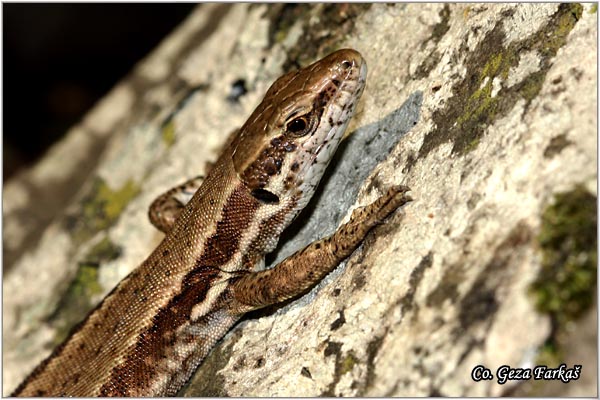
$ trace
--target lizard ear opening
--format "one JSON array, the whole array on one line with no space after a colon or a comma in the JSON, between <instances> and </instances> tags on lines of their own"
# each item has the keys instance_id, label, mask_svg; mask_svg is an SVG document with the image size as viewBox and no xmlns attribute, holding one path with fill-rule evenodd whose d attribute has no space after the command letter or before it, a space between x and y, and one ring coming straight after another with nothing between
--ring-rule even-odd
<instances>
[{"instance_id":1,"label":"lizard ear opening","mask_svg":"<svg viewBox=\"0 0 600 400\"><path fill-rule=\"evenodd\" d=\"M253 197L254 197L261 202L265 204L278 204L279 202L279 197L273 193L264 189L253 189L251 193Z\"/></svg>"}]
</instances>

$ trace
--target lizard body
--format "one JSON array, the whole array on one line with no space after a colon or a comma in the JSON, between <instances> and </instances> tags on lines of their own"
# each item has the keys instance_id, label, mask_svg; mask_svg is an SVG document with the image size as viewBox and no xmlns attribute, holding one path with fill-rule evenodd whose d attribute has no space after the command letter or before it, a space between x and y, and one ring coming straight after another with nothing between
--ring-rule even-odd
<instances>
[{"instance_id":1,"label":"lizard body","mask_svg":"<svg viewBox=\"0 0 600 400\"><path fill-rule=\"evenodd\" d=\"M395 186L372 204L354 211L350 220L331 236L313 243L284 260L272 269L264 270L264 256L275 248L281 233L309 201L348 124L363 89L366 77L366 64L358 52L348 49L338 51L300 70L283 75L269 89L264 99L224 150L204 181L192 180L180 188L189 194L184 201L177 197L182 191L168 192L157 200L150 211L151 221L167 235L148 258L117 285L109 295L75 328L67 339L27 377L13 394L20 396L148 396L174 395L186 382L214 345L244 313L297 296L315 284L353 251L373 227L410 199L405 186Z\"/></svg>"}]
</instances>

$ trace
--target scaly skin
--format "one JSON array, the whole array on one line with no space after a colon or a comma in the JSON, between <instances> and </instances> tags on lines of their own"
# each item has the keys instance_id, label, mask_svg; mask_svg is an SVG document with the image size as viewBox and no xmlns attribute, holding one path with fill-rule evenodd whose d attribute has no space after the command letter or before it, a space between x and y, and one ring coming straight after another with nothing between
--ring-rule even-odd
<instances>
[{"instance_id":1,"label":"scaly skin","mask_svg":"<svg viewBox=\"0 0 600 400\"><path fill-rule=\"evenodd\" d=\"M84 320L58 348L31 373L13 394L20 396L148 396L175 395L215 344L245 312L297 296L315 284L358 246L372 227L379 223L398 207L410 200L406 187L394 186L379 200L354 212L350 221L330 237L313 243L269 270L263 271L265 254L274 249L281 233L308 202L337 147L362 92L366 76L366 63L355 50L340 50L305 68L282 76L269 89L264 99L231 141L199 188L199 180L192 180L180 190L196 194L177 198L177 191L163 195L150 212L153 223L168 235L141 265L130 273Z\"/></svg>"}]
</instances>

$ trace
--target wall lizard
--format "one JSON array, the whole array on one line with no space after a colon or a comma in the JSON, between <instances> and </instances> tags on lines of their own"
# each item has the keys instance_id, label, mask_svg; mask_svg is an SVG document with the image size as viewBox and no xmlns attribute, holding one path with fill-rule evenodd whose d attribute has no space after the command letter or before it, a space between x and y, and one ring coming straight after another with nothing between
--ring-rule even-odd
<instances>
[{"instance_id":1,"label":"wall lizard","mask_svg":"<svg viewBox=\"0 0 600 400\"><path fill-rule=\"evenodd\" d=\"M281 233L308 203L341 139L364 88L366 77L366 63L358 52L344 48L302 69L283 75L268 90L263 100L240 129L228 142L221 155L204 180L195 178L160 196L150 208L150 219L156 227L166 233L165 238L144 262L119 283L71 333L25 380L12 394L19 396L150 396L173 395L182 387L213 346L245 313L298 296L308 290L355 250L370 230L398 208L411 200L406 186L395 185L372 204L354 210L349 221L329 237L316 241L269 269L264 270L264 256L275 248Z\"/></svg>"}]
</instances>

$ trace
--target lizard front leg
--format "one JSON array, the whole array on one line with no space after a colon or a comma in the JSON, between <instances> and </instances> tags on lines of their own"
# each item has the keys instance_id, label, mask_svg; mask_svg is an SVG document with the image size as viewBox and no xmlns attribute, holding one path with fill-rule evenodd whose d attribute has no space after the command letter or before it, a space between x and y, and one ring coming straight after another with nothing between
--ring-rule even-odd
<instances>
[{"instance_id":1,"label":"lizard front leg","mask_svg":"<svg viewBox=\"0 0 600 400\"><path fill-rule=\"evenodd\" d=\"M251 273L240 278L235 278L231 286L233 300L231 311L235 313L244 313L290 299L301 294L318 282L356 249L373 227L380 223L388 216L399 207L413 200L407 193L410 189L406 186L394 186L384 195L369 205L354 210L349 222L341 226L333 235L312 243L284 260L272 269Z\"/></svg>"}]
</instances>

